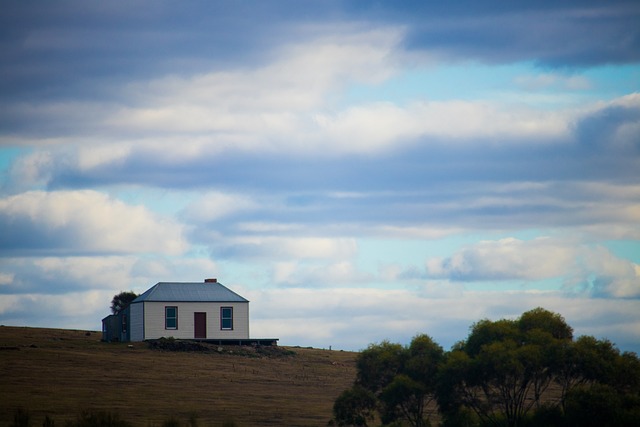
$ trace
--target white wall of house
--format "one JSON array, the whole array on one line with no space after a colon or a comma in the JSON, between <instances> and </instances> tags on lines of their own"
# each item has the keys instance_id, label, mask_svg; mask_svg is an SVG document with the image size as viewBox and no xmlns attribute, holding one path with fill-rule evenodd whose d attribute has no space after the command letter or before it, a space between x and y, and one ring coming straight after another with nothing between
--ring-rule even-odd
<instances>
[{"instance_id":1,"label":"white wall of house","mask_svg":"<svg viewBox=\"0 0 640 427\"><path fill-rule=\"evenodd\" d=\"M130 335L130 341L142 341L145 339L144 334L144 310L143 303L130 304L130 317L129 321Z\"/></svg>"},{"instance_id":2,"label":"white wall of house","mask_svg":"<svg viewBox=\"0 0 640 427\"><path fill-rule=\"evenodd\" d=\"M146 301L141 304L133 304L132 308L137 305L144 305L143 315L144 319L144 339L156 339L164 337L173 337L177 339L193 339L195 333L194 312L206 312L206 327L207 339L249 339L249 320L248 303L200 302L156 302ZM220 307L233 307L233 330L221 330L220 323ZM167 306L178 307L177 329L165 329L165 310ZM141 341L136 333L135 338L132 324L131 335L131 341ZM131 316L133 317L133 310Z\"/></svg>"}]
</instances>

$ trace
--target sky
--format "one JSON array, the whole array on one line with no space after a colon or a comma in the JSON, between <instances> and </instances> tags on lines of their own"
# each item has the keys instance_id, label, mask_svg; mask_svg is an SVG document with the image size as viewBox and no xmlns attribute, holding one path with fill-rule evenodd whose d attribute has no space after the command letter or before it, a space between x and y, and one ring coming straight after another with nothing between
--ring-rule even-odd
<instances>
[{"instance_id":1,"label":"sky","mask_svg":"<svg viewBox=\"0 0 640 427\"><path fill-rule=\"evenodd\" d=\"M251 337L278 337L281 344L357 351L383 339L406 344L416 334L427 333L446 349L468 336L470 325L482 319L514 318L538 306L563 315L576 334L609 339L624 351L640 352L640 25L640 4L636 1L332 1L73 1L41 2L5 0L0 11L0 325L99 330L115 293L131 290L140 294L159 281L201 281L211 277L250 300Z\"/></svg>"}]
</instances>

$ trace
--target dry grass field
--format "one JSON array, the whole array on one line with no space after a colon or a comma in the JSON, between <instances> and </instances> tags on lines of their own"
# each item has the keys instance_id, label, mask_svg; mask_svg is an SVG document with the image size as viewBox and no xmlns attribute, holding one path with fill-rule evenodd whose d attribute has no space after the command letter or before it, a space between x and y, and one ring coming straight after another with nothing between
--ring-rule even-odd
<instances>
[{"instance_id":1,"label":"dry grass field","mask_svg":"<svg viewBox=\"0 0 640 427\"><path fill-rule=\"evenodd\" d=\"M136 425L159 426L170 418L179 419L185 426L188 419L197 420L197 426L218 426L224 423L240 426L324 426L331 419L333 402L340 393L351 385L355 377L355 360L357 353L303 348L276 348L282 350L272 355L240 355L229 346L219 352L217 346L208 352L180 352L151 350L146 343L102 343L100 332L0 326L0 425L10 425L17 408L29 411L34 426L41 425L47 414L58 425L64 425L64 421L74 419L83 411L106 411L119 414L121 418Z\"/></svg>"}]
</instances>

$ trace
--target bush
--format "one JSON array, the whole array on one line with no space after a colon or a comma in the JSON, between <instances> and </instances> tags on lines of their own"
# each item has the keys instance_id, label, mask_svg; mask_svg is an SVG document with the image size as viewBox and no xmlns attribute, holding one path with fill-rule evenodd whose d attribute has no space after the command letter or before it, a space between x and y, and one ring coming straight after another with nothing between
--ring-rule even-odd
<instances>
[{"instance_id":1,"label":"bush","mask_svg":"<svg viewBox=\"0 0 640 427\"><path fill-rule=\"evenodd\" d=\"M535 411L531 417L526 421L525 426L528 427L561 427L565 425L564 420L564 416L561 409L558 405L543 405Z\"/></svg>"},{"instance_id":2,"label":"bush","mask_svg":"<svg viewBox=\"0 0 640 427\"><path fill-rule=\"evenodd\" d=\"M180 423L178 419L174 417L171 417L163 422L162 427L180 427Z\"/></svg>"},{"instance_id":3,"label":"bush","mask_svg":"<svg viewBox=\"0 0 640 427\"><path fill-rule=\"evenodd\" d=\"M21 408L20 408L15 411L13 423L12 422L11 427L26 427L30 426L30 416L29 412Z\"/></svg>"},{"instance_id":4,"label":"bush","mask_svg":"<svg viewBox=\"0 0 640 427\"><path fill-rule=\"evenodd\" d=\"M456 411L452 411L444 414L442 426L445 427L476 427L480 424L477 416L474 412L469 409L464 407L459 407Z\"/></svg>"}]
</instances>

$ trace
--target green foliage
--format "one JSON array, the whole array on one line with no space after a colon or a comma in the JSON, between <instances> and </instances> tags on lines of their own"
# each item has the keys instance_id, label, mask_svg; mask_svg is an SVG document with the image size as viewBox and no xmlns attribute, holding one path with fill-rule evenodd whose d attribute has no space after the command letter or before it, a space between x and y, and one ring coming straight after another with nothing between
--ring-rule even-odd
<instances>
[{"instance_id":1,"label":"green foliage","mask_svg":"<svg viewBox=\"0 0 640 427\"><path fill-rule=\"evenodd\" d=\"M430 424L424 412L431 399L436 397L443 427L469 427L504 426L509 427L640 426L640 360L635 353L622 353L609 341L586 336L573 340L573 330L561 315L539 308L524 313L515 320L481 320L472 325L467 340L457 342L447 354L428 335L417 335L407 347L385 341L370 345L357 360L357 378L355 384L370 393L369 398L375 399L381 422L387 426L425 426ZM363 425L359 414L357 405L348 406L343 403L345 425ZM552 386L561 392L559 398L548 400L548 389ZM369 399L366 407L369 412L374 406ZM345 399L352 391L347 391L338 399Z\"/></svg>"},{"instance_id":2,"label":"green foliage","mask_svg":"<svg viewBox=\"0 0 640 427\"><path fill-rule=\"evenodd\" d=\"M573 329L567 324L565 320L560 314L554 313L539 307L522 314L518 321L519 330L526 333L536 329L542 331L549 333L553 338L561 340L573 340Z\"/></svg>"},{"instance_id":3,"label":"green foliage","mask_svg":"<svg viewBox=\"0 0 640 427\"><path fill-rule=\"evenodd\" d=\"M566 408L566 422L570 425L579 425L585 427L600 427L632 425L624 421L629 421L624 407L623 402L624 398L614 389L609 385L596 384L590 387L583 387L572 390L567 397ZM634 425L640 420L636 418Z\"/></svg>"},{"instance_id":4,"label":"green foliage","mask_svg":"<svg viewBox=\"0 0 640 427\"><path fill-rule=\"evenodd\" d=\"M409 346L404 346L384 341L379 344L373 344L361 353L356 362L357 372L356 386L368 391L377 403L377 408L382 422L386 425L407 421L411 426L423 427L429 425L428 416L425 420L425 408L435 397L436 385L439 366L443 359L444 350L427 335L419 335L413 338Z\"/></svg>"},{"instance_id":5,"label":"green foliage","mask_svg":"<svg viewBox=\"0 0 640 427\"><path fill-rule=\"evenodd\" d=\"M478 355L482 350L483 346L496 342L507 341L505 340L518 341L520 337L516 322L504 319L493 322L487 319L483 319L472 326L470 335L463 346L463 350L472 357Z\"/></svg>"},{"instance_id":6,"label":"green foliage","mask_svg":"<svg viewBox=\"0 0 640 427\"><path fill-rule=\"evenodd\" d=\"M576 362L580 365L581 373L585 379L591 382L610 382L614 373L614 361L619 357L619 352L609 340L599 340L590 336L582 336L576 342Z\"/></svg>"},{"instance_id":7,"label":"green foliage","mask_svg":"<svg viewBox=\"0 0 640 427\"><path fill-rule=\"evenodd\" d=\"M436 378L440 365L444 358L444 352L441 346L436 343L427 335L422 334L413 338L409 347L409 358L406 362L404 369L408 376L421 383L425 388L425 392L431 393L435 392L436 386L434 379Z\"/></svg>"},{"instance_id":8,"label":"green foliage","mask_svg":"<svg viewBox=\"0 0 640 427\"><path fill-rule=\"evenodd\" d=\"M540 408L542 396L563 368L572 381L576 373L569 369L573 364L565 366L561 361L563 355L571 354L564 349L572 342L573 330L561 316L541 308L537 308L525 313L517 320L481 320L472 326L469 337L449 354L440 377L438 400L445 417L454 418L457 411L466 408L473 410L483 424L512 426L521 425L534 408Z\"/></svg>"},{"instance_id":9,"label":"green foliage","mask_svg":"<svg viewBox=\"0 0 640 427\"><path fill-rule=\"evenodd\" d=\"M370 391L358 385L354 385L353 387L342 392L336 400L333 407L334 419L338 426L367 426L369 421L374 420L374 413L376 406L376 400L374 394Z\"/></svg>"},{"instance_id":10,"label":"green foliage","mask_svg":"<svg viewBox=\"0 0 640 427\"><path fill-rule=\"evenodd\" d=\"M377 344L372 344L360 354L356 362L357 372L357 378L356 383L369 390L375 393L386 387L401 370L404 363L408 356L407 350L399 344L393 344L387 341Z\"/></svg>"},{"instance_id":11,"label":"green foliage","mask_svg":"<svg viewBox=\"0 0 640 427\"><path fill-rule=\"evenodd\" d=\"M609 383L618 391L628 394L640 395L640 360L635 353L629 352L625 352L616 358L613 369L613 373Z\"/></svg>"},{"instance_id":12,"label":"green foliage","mask_svg":"<svg viewBox=\"0 0 640 427\"><path fill-rule=\"evenodd\" d=\"M134 300L136 299L138 295L131 291L123 291L118 294L114 295L113 299L112 299L110 308L113 314L117 314L121 312L125 308Z\"/></svg>"},{"instance_id":13,"label":"green foliage","mask_svg":"<svg viewBox=\"0 0 640 427\"><path fill-rule=\"evenodd\" d=\"M403 416L414 426L424 426L425 424L423 417L425 402L426 386L404 374L399 374L394 379L380 394L380 400L383 402L385 410L383 416L383 421L387 420L392 421L397 420L399 413Z\"/></svg>"}]
</instances>

